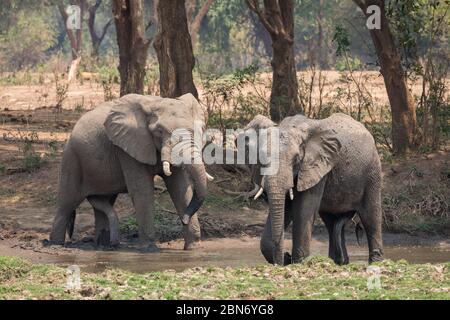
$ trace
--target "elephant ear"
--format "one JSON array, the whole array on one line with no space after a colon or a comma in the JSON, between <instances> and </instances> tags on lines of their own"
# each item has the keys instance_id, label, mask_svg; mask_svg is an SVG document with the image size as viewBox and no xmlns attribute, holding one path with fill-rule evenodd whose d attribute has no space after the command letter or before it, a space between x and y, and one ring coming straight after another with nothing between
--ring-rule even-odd
<instances>
[{"instance_id":1,"label":"elephant ear","mask_svg":"<svg viewBox=\"0 0 450 320\"><path fill-rule=\"evenodd\" d=\"M117 104L112 107L104 123L105 130L107 135L114 145L118 146L135 159L142 163L153 165L157 164L156 150L153 138L148 128L146 116L142 108L141 104L127 100L123 101L123 97Z\"/></svg>"},{"instance_id":2,"label":"elephant ear","mask_svg":"<svg viewBox=\"0 0 450 320\"><path fill-rule=\"evenodd\" d=\"M339 158L339 154L342 146L339 138L336 132L330 129L324 130L320 128L315 128L310 131L303 144L304 150L304 157L300 164L299 168L297 184L297 190L300 192L307 190L317 184L326 174L330 172L337 162Z\"/></svg>"}]
</instances>

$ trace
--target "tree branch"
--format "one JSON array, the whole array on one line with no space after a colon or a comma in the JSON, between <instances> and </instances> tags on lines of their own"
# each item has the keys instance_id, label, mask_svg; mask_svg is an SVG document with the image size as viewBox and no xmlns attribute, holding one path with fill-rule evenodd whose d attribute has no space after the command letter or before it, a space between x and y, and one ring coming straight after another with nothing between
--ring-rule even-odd
<instances>
[{"instance_id":1,"label":"tree branch","mask_svg":"<svg viewBox=\"0 0 450 320\"><path fill-rule=\"evenodd\" d=\"M63 5L60 1L57 5L59 11L62 17L64 22L64 26L70 42L72 51L72 58L75 59L78 57L78 47L77 40L73 31L73 30L67 28L67 22L69 17Z\"/></svg>"},{"instance_id":2,"label":"tree branch","mask_svg":"<svg viewBox=\"0 0 450 320\"><path fill-rule=\"evenodd\" d=\"M278 31L272 26L266 18L265 13L261 12L259 5L258 0L246 0L247 5L251 11L252 11L257 14L261 22L269 33L272 34L276 36L278 35Z\"/></svg>"}]
</instances>

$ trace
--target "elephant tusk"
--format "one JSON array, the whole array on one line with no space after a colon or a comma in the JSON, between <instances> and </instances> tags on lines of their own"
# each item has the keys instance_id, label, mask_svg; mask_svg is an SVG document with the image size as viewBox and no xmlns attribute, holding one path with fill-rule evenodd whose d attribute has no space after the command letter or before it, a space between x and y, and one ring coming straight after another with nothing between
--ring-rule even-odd
<instances>
[{"instance_id":1,"label":"elephant tusk","mask_svg":"<svg viewBox=\"0 0 450 320\"><path fill-rule=\"evenodd\" d=\"M294 198L294 193L292 187L289 191L289 195L291 200L295 199Z\"/></svg>"},{"instance_id":2,"label":"elephant tusk","mask_svg":"<svg viewBox=\"0 0 450 320\"><path fill-rule=\"evenodd\" d=\"M211 182L212 181L214 181L214 177L209 174L206 172L206 174L207 180Z\"/></svg>"},{"instance_id":3,"label":"elephant tusk","mask_svg":"<svg viewBox=\"0 0 450 320\"><path fill-rule=\"evenodd\" d=\"M261 187L258 191L254 197L254 200L257 200L262 194L264 190L263 191L263 187Z\"/></svg>"},{"instance_id":4,"label":"elephant tusk","mask_svg":"<svg viewBox=\"0 0 450 320\"><path fill-rule=\"evenodd\" d=\"M171 176L172 174L171 170L170 169L170 163L168 161L164 161L163 164L163 171L166 176Z\"/></svg>"}]
</instances>

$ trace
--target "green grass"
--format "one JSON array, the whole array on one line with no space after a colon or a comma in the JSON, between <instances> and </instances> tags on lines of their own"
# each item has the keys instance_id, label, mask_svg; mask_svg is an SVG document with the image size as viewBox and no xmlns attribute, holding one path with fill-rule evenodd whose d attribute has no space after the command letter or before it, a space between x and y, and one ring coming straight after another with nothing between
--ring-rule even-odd
<instances>
[{"instance_id":1,"label":"green grass","mask_svg":"<svg viewBox=\"0 0 450 320\"><path fill-rule=\"evenodd\" d=\"M397 262L387 261L377 264L381 272L381 289L368 290L367 285L368 274L364 264L352 264L343 267L337 266L328 258L320 257L313 257L300 264L284 267L261 265L256 267L224 268L211 267L190 269L178 273L173 271L136 274L115 269L107 270L100 274L81 273L81 290L66 290L66 269L52 265L34 265L24 260L13 258L0 257L0 299L184 299L370 299L450 299L450 263L415 265L403 261Z\"/></svg>"}]
</instances>

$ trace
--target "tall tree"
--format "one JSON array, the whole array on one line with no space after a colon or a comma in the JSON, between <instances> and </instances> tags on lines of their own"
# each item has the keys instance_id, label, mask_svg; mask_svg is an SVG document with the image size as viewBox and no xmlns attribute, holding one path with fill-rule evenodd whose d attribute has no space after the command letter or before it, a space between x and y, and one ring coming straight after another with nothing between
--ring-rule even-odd
<instances>
[{"instance_id":1,"label":"tall tree","mask_svg":"<svg viewBox=\"0 0 450 320\"><path fill-rule=\"evenodd\" d=\"M265 0L263 9L259 5L259 0L246 0L249 8L257 14L261 22L271 37L272 41L273 55L272 59L273 81L270 102L270 113L272 120L279 121L288 116L293 115L301 111L298 96L298 83L297 79L294 55L294 0Z\"/></svg>"},{"instance_id":2,"label":"tall tree","mask_svg":"<svg viewBox=\"0 0 450 320\"><path fill-rule=\"evenodd\" d=\"M92 57L97 58L99 54L99 49L102 42L112 22L112 19L108 20L105 25L104 25L100 34L98 34L95 27L97 12L102 3L102 0L96 0L95 3L88 8L89 15L88 22L88 26L92 44L92 51L91 53Z\"/></svg>"},{"instance_id":3,"label":"tall tree","mask_svg":"<svg viewBox=\"0 0 450 320\"><path fill-rule=\"evenodd\" d=\"M173 0L169 1L158 1L158 31L154 42L154 46L158 57L160 73L160 88L161 96L166 97L177 97L187 93L191 93L198 99L198 93L193 81L192 71L195 65L191 38L188 27L185 4L185 0Z\"/></svg>"},{"instance_id":4,"label":"tall tree","mask_svg":"<svg viewBox=\"0 0 450 320\"><path fill-rule=\"evenodd\" d=\"M83 0L77 0L72 3L80 8L79 25L79 29L72 29L70 23L68 23L69 15L66 11L65 7L62 1L59 1L57 5L64 22L66 32L70 42L71 47L72 59L71 65L69 70L68 79L69 84L73 79L75 79L78 67L81 61L83 44L82 42L83 38L82 36L83 32L83 19L86 6L86 2Z\"/></svg>"},{"instance_id":5,"label":"tall tree","mask_svg":"<svg viewBox=\"0 0 450 320\"><path fill-rule=\"evenodd\" d=\"M416 116L414 100L407 86L407 77L402 67L401 56L398 50L391 31L389 21L386 13L384 0L353 0L368 18L371 15L367 10L369 6L375 5L380 8L381 16L381 24L379 29L375 28L369 30L376 52L385 84L391 108L392 122L392 133L393 149L396 154L404 154L414 146L414 142L416 126Z\"/></svg>"},{"instance_id":6,"label":"tall tree","mask_svg":"<svg viewBox=\"0 0 450 320\"><path fill-rule=\"evenodd\" d=\"M143 94L144 90L145 69L148 50L150 42L145 36L144 13L144 7L143 0L114 0L113 7L113 11L116 29L117 38L119 49L119 70L121 81L121 85L120 92L121 96L131 93Z\"/></svg>"}]
</instances>

